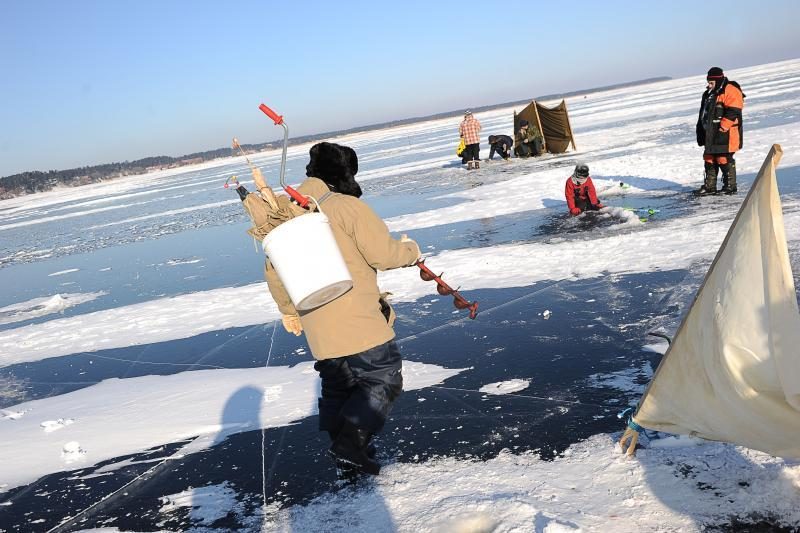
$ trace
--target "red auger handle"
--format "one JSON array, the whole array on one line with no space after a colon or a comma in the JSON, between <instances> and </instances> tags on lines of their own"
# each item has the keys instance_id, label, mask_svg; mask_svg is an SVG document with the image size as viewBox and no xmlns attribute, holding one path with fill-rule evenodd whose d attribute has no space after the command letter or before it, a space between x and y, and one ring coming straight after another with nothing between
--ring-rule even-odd
<instances>
[{"instance_id":1,"label":"red auger handle","mask_svg":"<svg viewBox=\"0 0 800 533\"><path fill-rule=\"evenodd\" d=\"M284 187L284 189L288 195L303 208L307 208L309 202L309 198L303 195L288 185Z\"/></svg>"},{"instance_id":2,"label":"red auger handle","mask_svg":"<svg viewBox=\"0 0 800 533\"><path fill-rule=\"evenodd\" d=\"M275 125L281 125L283 121L283 117L275 112L267 106L261 102L259 109L274 121Z\"/></svg>"}]
</instances>

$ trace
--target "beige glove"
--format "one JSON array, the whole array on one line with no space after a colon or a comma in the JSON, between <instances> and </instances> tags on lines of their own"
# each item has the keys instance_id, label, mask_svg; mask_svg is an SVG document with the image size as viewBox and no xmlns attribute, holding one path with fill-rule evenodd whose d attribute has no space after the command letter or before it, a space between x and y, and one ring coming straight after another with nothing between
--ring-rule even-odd
<instances>
[{"instance_id":1,"label":"beige glove","mask_svg":"<svg viewBox=\"0 0 800 533\"><path fill-rule=\"evenodd\" d=\"M400 240L400 242L404 242L402 243L408 242L413 243L417 250L417 254L414 263L416 263L421 257L421 251L419 246L414 240L409 238L406 234L402 234Z\"/></svg>"},{"instance_id":2,"label":"beige glove","mask_svg":"<svg viewBox=\"0 0 800 533\"><path fill-rule=\"evenodd\" d=\"M282 315L282 321L283 325L286 331L295 335L298 336L302 333L303 329L300 319L298 315Z\"/></svg>"}]
</instances>

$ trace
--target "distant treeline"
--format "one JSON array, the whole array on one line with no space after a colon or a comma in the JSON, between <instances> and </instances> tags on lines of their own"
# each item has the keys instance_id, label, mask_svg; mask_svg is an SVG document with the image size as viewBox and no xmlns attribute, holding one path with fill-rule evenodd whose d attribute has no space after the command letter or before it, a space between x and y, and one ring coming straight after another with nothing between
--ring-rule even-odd
<instances>
[{"instance_id":1,"label":"distant treeline","mask_svg":"<svg viewBox=\"0 0 800 533\"><path fill-rule=\"evenodd\" d=\"M82 167L65 170L29 171L0 178L0 200L31 193L46 191L58 185L71 186L78 186L124 176L140 174L156 170L179 167L233 155L232 148L221 148L177 157L163 156L148 157L139 160ZM255 152L274 147L277 143L264 143L253 145L241 145L246 152Z\"/></svg>"},{"instance_id":2,"label":"distant treeline","mask_svg":"<svg viewBox=\"0 0 800 533\"><path fill-rule=\"evenodd\" d=\"M143 174L150 171L199 163L233 155L232 148L226 147L176 157L164 156L147 157L139 160L105 164L65 170L30 171L0 178L0 200L31 193L46 191L59 185L70 186L78 186L129 175ZM421 117L415 117L341 130L291 138L290 145L299 144L354 133L423 121L460 115L464 110L457 110ZM536 97L537 100L548 100L592 93L612 89L645 84L672 79L668 77L658 77L584 90ZM243 149L249 153L280 147L283 141L278 140L266 143L242 145ZM526 105L530 99L472 108L473 112L478 112L516 105Z\"/></svg>"}]
</instances>

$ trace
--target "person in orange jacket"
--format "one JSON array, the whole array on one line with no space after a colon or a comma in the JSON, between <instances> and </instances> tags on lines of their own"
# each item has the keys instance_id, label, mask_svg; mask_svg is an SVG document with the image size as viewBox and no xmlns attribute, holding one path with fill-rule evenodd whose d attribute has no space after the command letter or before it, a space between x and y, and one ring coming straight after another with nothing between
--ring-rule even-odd
<instances>
[{"instance_id":1,"label":"person in orange jacket","mask_svg":"<svg viewBox=\"0 0 800 533\"><path fill-rule=\"evenodd\" d=\"M595 188L589 174L589 166L585 163L578 163L572 175L567 179L565 187L565 195L570 214L574 216L579 215L585 211L590 210L599 210L605 206L598 200Z\"/></svg>"},{"instance_id":2,"label":"person in orange jacket","mask_svg":"<svg viewBox=\"0 0 800 533\"><path fill-rule=\"evenodd\" d=\"M707 74L707 87L702 96L696 131L698 145L706 147L703 153L705 176L703 185L696 191L698 195L716 194L717 173L722 169L722 187L720 192L733 195L737 190L735 161L732 155L743 146L742 111L745 97L738 83L727 78L720 67L712 67Z\"/></svg>"}]
</instances>

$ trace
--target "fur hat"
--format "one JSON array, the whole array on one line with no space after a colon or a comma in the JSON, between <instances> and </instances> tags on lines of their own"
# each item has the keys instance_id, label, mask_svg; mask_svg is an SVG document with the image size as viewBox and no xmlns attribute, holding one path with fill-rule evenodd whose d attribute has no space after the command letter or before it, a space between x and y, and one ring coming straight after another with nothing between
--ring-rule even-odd
<instances>
[{"instance_id":1,"label":"fur hat","mask_svg":"<svg viewBox=\"0 0 800 533\"><path fill-rule=\"evenodd\" d=\"M721 80L724 76L723 70L719 67L713 67L708 70L707 77L707 81L716 81Z\"/></svg>"},{"instance_id":2,"label":"fur hat","mask_svg":"<svg viewBox=\"0 0 800 533\"><path fill-rule=\"evenodd\" d=\"M319 178L327 184L332 191L353 196L357 198L362 195L362 191L354 176L358 170L358 161L357 154L352 148L333 143L322 142L310 147L310 160L306 168L306 176Z\"/></svg>"}]
</instances>

